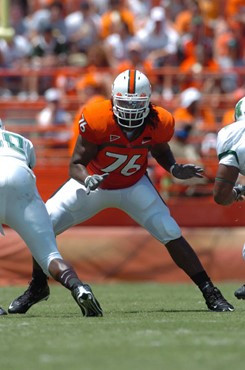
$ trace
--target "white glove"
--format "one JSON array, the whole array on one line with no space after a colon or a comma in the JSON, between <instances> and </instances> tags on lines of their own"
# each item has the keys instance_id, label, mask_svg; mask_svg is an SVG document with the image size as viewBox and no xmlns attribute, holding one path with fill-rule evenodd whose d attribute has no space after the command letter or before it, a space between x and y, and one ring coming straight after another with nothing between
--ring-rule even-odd
<instances>
[{"instance_id":1,"label":"white glove","mask_svg":"<svg viewBox=\"0 0 245 370\"><path fill-rule=\"evenodd\" d=\"M96 174L87 176L84 181L84 183L86 187L86 192L89 196L90 192L91 191L97 189L99 186L109 174L110 173L105 173L101 175Z\"/></svg>"},{"instance_id":2,"label":"white glove","mask_svg":"<svg viewBox=\"0 0 245 370\"><path fill-rule=\"evenodd\" d=\"M203 169L200 167L193 164L179 164L175 163L175 164L171 166L170 171L173 176L179 179L189 179L195 177L201 178L203 177L201 173L203 172Z\"/></svg>"},{"instance_id":3,"label":"white glove","mask_svg":"<svg viewBox=\"0 0 245 370\"><path fill-rule=\"evenodd\" d=\"M239 184L233 187L233 193L235 197L236 202L237 201L241 201L244 200L245 190L245 186Z\"/></svg>"}]
</instances>

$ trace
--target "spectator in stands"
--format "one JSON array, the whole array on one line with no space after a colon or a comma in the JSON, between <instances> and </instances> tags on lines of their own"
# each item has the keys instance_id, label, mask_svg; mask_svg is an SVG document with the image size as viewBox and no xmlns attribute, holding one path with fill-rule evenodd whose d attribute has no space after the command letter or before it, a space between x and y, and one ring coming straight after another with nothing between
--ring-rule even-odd
<instances>
[{"instance_id":1,"label":"spectator in stands","mask_svg":"<svg viewBox=\"0 0 245 370\"><path fill-rule=\"evenodd\" d=\"M178 48L178 43L179 35L166 17L164 8L159 6L160 7L153 7L151 10L149 20L144 27L137 32L136 36L137 38L143 46L144 49L147 54L147 59L150 60L154 68L160 67L168 65L173 66L177 64L176 56Z\"/></svg>"},{"instance_id":2,"label":"spectator in stands","mask_svg":"<svg viewBox=\"0 0 245 370\"><path fill-rule=\"evenodd\" d=\"M214 114L211 108L202 106L202 95L200 91L193 87L191 87L183 91L180 95L179 107L174 110L173 114L175 118L176 126L177 129L181 129L187 125L191 126L191 130L190 135L195 136L199 133L203 131L216 131L216 122Z\"/></svg>"},{"instance_id":3,"label":"spectator in stands","mask_svg":"<svg viewBox=\"0 0 245 370\"><path fill-rule=\"evenodd\" d=\"M23 8L19 2L12 2L11 6L10 7L9 19L11 27L15 30L15 34L20 35L26 35L28 29L26 23L24 19L25 13Z\"/></svg>"},{"instance_id":4,"label":"spectator in stands","mask_svg":"<svg viewBox=\"0 0 245 370\"><path fill-rule=\"evenodd\" d=\"M79 10L70 14L65 18L65 22L67 29L69 42L76 43L78 50L83 53L87 54L89 48L99 41L100 17L96 13L91 1L87 0L81 0Z\"/></svg>"},{"instance_id":5,"label":"spectator in stands","mask_svg":"<svg viewBox=\"0 0 245 370\"><path fill-rule=\"evenodd\" d=\"M32 40L31 67L36 69L45 68L50 68L62 66L66 64L68 55L67 53L68 47L64 36L60 34L56 34L52 24L48 23L44 23L41 27L37 35ZM37 95L41 93L52 85L53 81L51 76L44 76L39 77L35 76L32 77L32 91L35 91Z\"/></svg>"},{"instance_id":6,"label":"spectator in stands","mask_svg":"<svg viewBox=\"0 0 245 370\"><path fill-rule=\"evenodd\" d=\"M23 35L14 34L6 38L0 38L0 68L9 69L18 69L19 71L29 65L29 59L31 52L31 45L29 42ZM17 94L26 89L26 85L28 85L28 77L12 76L2 77L2 86L13 94Z\"/></svg>"},{"instance_id":7,"label":"spectator in stands","mask_svg":"<svg viewBox=\"0 0 245 370\"><path fill-rule=\"evenodd\" d=\"M181 161L188 162L192 161L197 164L201 166L201 158L200 153L197 149L197 147L189 142L189 137L192 127L190 124L183 124L181 128L176 129L174 135L173 139L170 144L171 149L174 155L177 159Z\"/></svg>"},{"instance_id":8,"label":"spectator in stands","mask_svg":"<svg viewBox=\"0 0 245 370\"><path fill-rule=\"evenodd\" d=\"M11 36L0 39L0 68L21 68L26 66L29 60L29 57L31 53L31 45L26 38L20 35L14 34Z\"/></svg>"},{"instance_id":9,"label":"spectator in stands","mask_svg":"<svg viewBox=\"0 0 245 370\"><path fill-rule=\"evenodd\" d=\"M149 13L150 13L151 5L150 1L140 0L129 0L127 1L129 8L129 10L134 14L135 22L135 30L137 30L143 26L147 21Z\"/></svg>"},{"instance_id":10,"label":"spectator in stands","mask_svg":"<svg viewBox=\"0 0 245 370\"><path fill-rule=\"evenodd\" d=\"M241 31L238 26L239 32L237 35L237 29L233 29L224 19L220 19L217 23L214 32L214 40L213 47L214 53L216 60L223 69L228 68L243 66L245 62L244 61L244 56L242 50L243 40L240 36Z\"/></svg>"},{"instance_id":11,"label":"spectator in stands","mask_svg":"<svg viewBox=\"0 0 245 370\"><path fill-rule=\"evenodd\" d=\"M76 84L77 94L79 98L79 100L82 104L86 103L92 99L97 99L98 96L101 97L105 98L110 96L108 82L104 77L103 75L95 71L91 71L89 74L89 72L85 74L84 75L81 79L78 79Z\"/></svg>"},{"instance_id":12,"label":"spectator in stands","mask_svg":"<svg viewBox=\"0 0 245 370\"><path fill-rule=\"evenodd\" d=\"M244 0L227 0L224 5L225 12L225 16L226 14L227 18L231 18L237 15L242 13L245 7L245 5Z\"/></svg>"},{"instance_id":13,"label":"spectator in stands","mask_svg":"<svg viewBox=\"0 0 245 370\"><path fill-rule=\"evenodd\" d=\"M219 164L215 180L213 192L215 202L221 205L226 206L238 201L245 201L245 187L236 183L240 175L245 176L245 158L244 153L245 147L244 143L245 125L245 97L244 97L238 101L235 108L234 122L231 124L221 129L218 134L217 145L217 153L219 160ZM245 285L243 285L235 291L235 296L239 299L245 299ZM242 251L244 260L245 258L245 244Z\"/></svg>"},{"instance_id":14,"label":"spectator in stands","mask_svg":"<svg viewBox=\"0 0 245 370\"><path fill-rule=\"evenodd\" d=\"M127 46L126 55L125 59L118 63L116 67L118 71L118 72L122 72L127 69L132 69L136 68L142 71L148 72L148 76L152 70L152 65L151 63L146 57L143 47L140 42L136 41L137 40L131 39Z\"/></svg>"},{"instance_id":15,"label":"spectator in stands","mask_svg":"<svg viewBox=\"0 0 245 370\"><path fill-rule=\"evenodd\" d=\"M27 28L27 32L26 35L30 41L37 36L38 33L43 26L47 24L50 24L50 16L49 3L45 1L41 1L37 4L34 0L29 0L27 10L28 8L27 14L24 19L24 23Z\"/></svg>"},{"instance_id":16,"label":"spectator in stands","mask_svg":"<svg viewBox=\"0 0 245 370\"><path fill-rule=\"evenodd\" d=\"M180 65L180 71L184 73L190 72L191 73L199 73L205 71L215 72L219 71L219 66L217 62L213 59L212 52L212 48L208 45L200 44L196 44L193 48L193 54L189 56L182 61Z\"/></svg>"},{"instance_id":17,"label":"spectator in stands","mask_svg":"<svg viewBox=\"0 0 245 370\"><path fill-rule=\"evenodd\" d=\"M67 27L65 23L65 14L64 3L60 1L54 1L50 4L49 8L50 14L50 22L52 25L53 29L55 33L63 35L67 41L68 34L67 36Z\"/></svg>"},{"instance_id":18,"label":"spectator in stands","mask_svg":"<svg viewBox=\"0 0 245 370\"><path fill-rule=\"evenodd\" d=\"M135 32L135 24L134 26L135 19L134 15L129 9L127 5L125 0L109 0L108 5L110 6L109 7L108 11L103 14L102 13L101 22L101 29L100 36L104 39L114 32L115 27L114 23L123 22L126 24L129 33L133 36Z\"/></svg>"},{"instance_id":19,"label":"spectator in stands","mask_svg":"<svg viewBox=\"0 0 245 370\"><path fill-rule=\"evenodd\" d=\"M53 26L51 23L47 23L42 25L40 30L37 36L32 41L32 62L35 67L56 67L62 65L64 65L67 59L67 44L65 40L64 36L55 34Z\"/></svg>"},{"instance_id":20,"label":"spectator in stands","mask_svg":"<svg viewBox=\"0 0 245 370\"><path fill-rule=\"evenodd\" d=\"M104 38L104 45L107 51L109 57L112 61L112 65L115 67L123 60L127 59L128 55L128 46L132 39L132 35L129 30L128 25L125 21L119 17L115 17L114 21L111 27L111 32L108 36Z\"/></svg>"},{"instance_id":21,"label":"spectator in stands","mask_svg":"<svg viewBox=\"0 0 245 370\"><path fill-rule=\"evenodd\" d=\"M192 126L188 124L183 124L180 128L175 130L174 136L170 143L170 147L177 161L185 163L189 163L192 162L201 167L204 168L203 162L199 150L199 146L192 143L189 139L192 128ZM200 195L200 186L198 185L203 185L207 183L206 178L195 178L184 180L179 180L173 177L171 181L173 185L168 190L170 193L170 195L180 196L182 195L187 196L191 196Z\"/></svg>"},{"instance_id":22,"label":"spectator in stands","mask_svg":"<svg viewBox=\"0 0 245 370\"><path fill-rule=\"evenodd\" d=\"M59 90L54 88L50 88L45 92L44 96L46 101L46 105L38 114L36 118L37 125L45 131L44 137L48 139L48 138L52 138L56 141L52 146L57 148L62 147L68 147L68 141L70 138L70 132L69 128L71 123L71 116L61 105L61 94ZM54 129L52 133L52 128ZM56 130L58 127L58 131Z\"/></svg>"}]
</instances>

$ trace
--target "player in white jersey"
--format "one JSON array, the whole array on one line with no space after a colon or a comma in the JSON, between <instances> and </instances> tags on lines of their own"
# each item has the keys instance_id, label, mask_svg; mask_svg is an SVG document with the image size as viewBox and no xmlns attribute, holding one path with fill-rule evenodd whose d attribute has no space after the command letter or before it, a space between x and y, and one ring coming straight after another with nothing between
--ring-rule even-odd
<instances>
[{"instance_id":1,"label":"player in white jersey","mask_svg":"<svg viewBox=\"0 0 245 370\"><path fill-rule=\"evenodd\" d=\"M221 205L229 205L236 201L240 201L245 200L245 186L237 184L238 175L240 174L245 176L245 97L241 98L235 106L235 122L221 129L218 134L217 143L217 152L219 160L219 165L214 186L214 200ZM243 285L234 292L235 296L239 299L245 299L245 285ZM242 251L243 257L245 260L245 243Z\"/></svg>"},{"instance_id":2,"label":"player in white jersey","mask_svg":"<svg viewBox=\"0 0 245 370\"><path fill-rule=\"evenodd\" d=\"M34 148L31 141L16 133L5 130L4 125L0 119L0 225L0 232L4 235L2 224L6 224L17 232L25 242L30 250L33 256L45 273L61 283L64 286L71 291L73 297L79 305L84 316L102 316L102 311L89 286L81 282L73 268L67 263L63 259L58 251L52 224L44 203L39 194L36 185L36 180L32 169L35 165L36 160ZM39 300L46 300L49 295L49 289L46 289L39 298ZM0 307L0 315L7 315L6 311ZM36 301L36 297L31 295L30 299ZM8 312L11 313L11 306Z\"/></svg>"}]
</instances>

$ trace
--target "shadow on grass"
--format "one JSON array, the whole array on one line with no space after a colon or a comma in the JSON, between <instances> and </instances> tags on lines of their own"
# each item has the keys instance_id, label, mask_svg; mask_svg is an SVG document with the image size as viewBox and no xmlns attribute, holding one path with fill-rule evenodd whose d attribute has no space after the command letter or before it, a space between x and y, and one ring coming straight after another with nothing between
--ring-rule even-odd
<instances>
[{"instance_id":1,"label":"shadow on grass","mask_svg":"<svg viewBox=\"0 0 245 370\"><path fill-rule=\"evenodd\" d=\"M203 310L197 309L196 310L190 309L178 309L180 310L175 309L171 310L171 309L168 310L160 309L158 310L147 310L129 311L124 311L124 313L134 314L147 313L185 313L183 312L189 313L187 312L192 313L209 312L213 312L208 310L202 309Z\"/></svg>"}]
</instances>

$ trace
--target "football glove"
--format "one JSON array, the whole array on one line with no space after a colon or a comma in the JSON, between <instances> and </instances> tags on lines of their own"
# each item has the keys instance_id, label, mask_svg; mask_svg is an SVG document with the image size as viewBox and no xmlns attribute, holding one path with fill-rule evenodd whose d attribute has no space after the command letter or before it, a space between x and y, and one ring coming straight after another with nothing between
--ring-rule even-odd
<instances>
[{"instance_id":1,"label":"football glove","mask_svg":"<svg viewBox=\"0 0 245 370\"><path fill-rule=\"evenodd\" d=\"M245 190L245 186L243 185L237 184L239 185L234 186L233 189L233 193L236 201L239 201L244 200Z\"/></svg>"},{"instance_id":2,"label":"football glove","mask_svg":"<svg viewBox=\"0 0 245 370\"><path fill-rule=\"evenodd\" d=\"M203 176L202 174L203 170L202 168L193 164L179 164L175 163L175 164L171 166L170 171L171 174L175 177L179 179L189 179L195 177L202 178Z\"/></svg>"},{"instance_id":3,"label":"football glove","mask_svg":"<svg viewBox=\"0 0 245 370\"><path fill-rule=\"evenodd\" d=\"M89 196L90 192L98 188L99 186L109 174L110 173L105 173L101 175L96 174L87 176L84 181L84 183L86 188L86 192Z\"/></svg>"}]
</instances>

